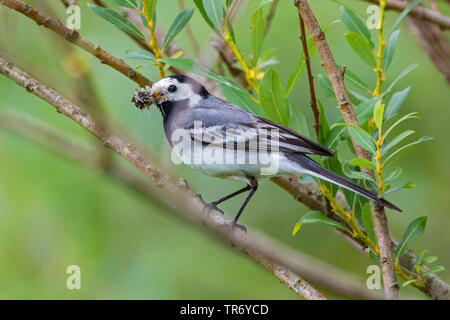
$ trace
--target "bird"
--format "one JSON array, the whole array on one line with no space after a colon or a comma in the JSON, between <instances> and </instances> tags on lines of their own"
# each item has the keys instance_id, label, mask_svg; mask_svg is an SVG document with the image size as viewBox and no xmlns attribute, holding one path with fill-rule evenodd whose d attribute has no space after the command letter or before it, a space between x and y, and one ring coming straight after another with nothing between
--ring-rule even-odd
<instances>
[{"instance_id":1,"label":"bird","mask_svg":"<svg viewBox=\"0 0 450 320\"><path fill-rule=\"evenodd\" d=\"M332 150L316 142L285 126L255 114L209 93L203 85L188 76L180 75L170 75L149 86L136 92L131 100L140 110L154 103L162 113L165 136L173 150L172 160L183 162L189 166L211 176L244 182L246 186L213 202L207 204L215 208L221 203L245 192L249 192L247 196L232 220L232 226L237 225L238 220L250 200L258 189L258 183L264 178L293 173L312 176L329 182L358 194L384 206L401 212L401 209L367 189L323 167L307 155L316 155L330 157L336 156Z\"/></svg>"}]
</instances>

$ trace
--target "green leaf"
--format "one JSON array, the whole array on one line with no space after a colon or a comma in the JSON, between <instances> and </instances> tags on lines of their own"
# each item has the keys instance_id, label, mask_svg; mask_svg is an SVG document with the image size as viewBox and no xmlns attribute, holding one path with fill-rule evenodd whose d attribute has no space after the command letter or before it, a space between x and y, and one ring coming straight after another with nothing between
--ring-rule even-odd
<instances>
[{"instance_id":1,"label":"green leaf","mask_svg":"<svg viewBox=\"0 0 450 320\"><path fill-rule=\"evenodd\" d=\"M362 158L355 158L350 161L350 163L351 165L356 166L367 168L372 170L376 170L376 166L373 163L366 159Z\"/></svg>"},{"instance_id":2,"label":"green leaf","mask_svg":"<svg viewBox=\"0 0 450 320\"><path fill-rule=\"evenodd\" d=\"M361 179L370 181L374 182L374 179L369 175L363 172L355 171L354 171L350 169L347 161L345 161L344 166L343 164L342 168L344 175L352 179L354 179L361 180Z\"/></svg>"},{"instance_id":3,"label":"green leaf","mask_svg":"<svg viewBox=\"0 0 450 320\"><path fill-rule=\"evenodd\" d=\"M417 256L415 265L422 265L423 263L423 261L422 261L425 255L428 251L429 250L424 250Z\"/></svg>"},{"instance_id":4,"label":"green leaf","mask_svg":"<svg viewBox=\"0 0 450 320\"><path fill-rule=\"evenodd\" d=\"M148 16L153 18L154 22L155 23L156 23L155 18L155 12L156 8L157 0L141 0L143 1L147 1L147 12ZM143 24L146 25L146 23Z\"/></svg>"},{"instance_id":5,"label":"green leaf","mask_svg":"<svg viewBox=\"0 0 450 320\"><path fill-rule=\"evenodd\" d=\"M220 84L221 89L224 96L228 101L241 107L260 116L265 117L264 111L249 95L235 89L235 88L222 84Z\"/></svg>"},{"instance_id":6,"label":"green leaf","mask_svg":"<svg viewBox=\"0 0 450 320\"><path fill-rule=\"evenodd\" d=\"M230 87L247 95L247 91L242 87L236 83L232 80L227 79L223 77L221 77L210 71L196 62L195 61L183 58L165 58L161 60L162 62L177 68L190 72L200 75Z\"/></svg>"},{"instance_id":7,"label":"green leaf","mask_svg":"<svg viewBox=\"0 0 450 320\"><path fill-rule=\"evenodd\" d=\"M396 30L398 31L393 32L388 41L383 51L382 66L383 71L386 72L389 66L392 61L397 43L400 31L401 30Z\"/></svg>"},{"instance_id":8,"label":"green leaf","mask_svg":"<svg viewBox=\"0 0 450 320\"><path fill-rule=\"evenodd\" d=\"M174 20L169 28L167 33L163 44L163 48L167 47L169 44L178 34L186 25L191 18L193 14L194 9L192 8L187 8L179 13Z\"/></svg>"},{"instance_id":9,"label":"green leaf","mask_svg":"<svg viewBox=\"0 0 450 320\"><path fill-rule=\"evenodd\" d=\"M289 108L286 97L285 91L283 86L278 75L275 70L271 68L265 73L264 77L261 82L260 87L260 102L266 114L270 119L283 125L287 126L289 122Z\"/></svg>"},{"instance_id":10,"label":"green leaf","mask_svg":"<svg viewBox=\"0 0 450 320\"><path fill-rule=\"evenodd\" d=\"M402 285L402 287L405 287L413 283L419 281L416 279L410 279L412 280L405 281Z\"/></svg>"},{"instance_id":11,"label":"green leaf","mask_svg":"<svg viewBox=\"0 0 450 320\"><path fill-rule=\"evenodd\" d=\"M222 0L203 0L203 6L206 13L208 17L214 26L216 30L217 30L221 31L223 27L223 5Z\"/></svg>"},{"instance_id":12,"label":"green leaf","mask_svg":"<svg viewBox=\"0 0 450 320\"><path fill-rule=\"evenodd\" d=\"M386 131L384 135L384 139L386 139L395 127L397 126L404 121L410 119L416 119L420 118L416 115L419 113L415 112L413 112L404 116L398 120Z\"/></svg>"},{"instance_id":13,"label":"green leaf","mask_svg":"<svg viewBox=\"0 0 450 320\"><path fill-rule=\"evenodd\" d=\"M359 124L362 125L365 123L372 117L374 108L378 103L380 99L379 97L374 97L372 98L362 102L354 107L355 112Z\"/></svg>"},{"instance_id":14,"label":"green leaf","mask_svg":"<svg viewBox=\"0 0 450 320\"><path fill-rule=\"evenodd\" d=\"M140 49L137 50L132 52L130 51L125 53L125 57L133 59L146 60L151 60L151 61L155 60L155 58L154 54L146 50Z\"/></svg>"},{"instance_id":15,"label":"green leaf","mask_svg":"<svg viewBox=\"0 0 450 320\"><path fill-rule=\"evenodd\" d=\"M374 139L364 130L361 128L353 124L341 123L335 124L335 126L338 126L343 125L348 127L350 134L357 144L374 154L376 153L376 148Z\"/></svg>"},{"instance_id":16,"label":"green leaf","mask_svg":"<svg viewBox=\"0 0 450 320\"><path fill-rule=\"evenodd\" d=\"M424 232L427 220L427 216L421 216L416 218L410 223L405 232L396 249L394 253L394 257L400 257L404 251L410 247L412 243L420 237Z\"/></svg>"},{"instance_id":17,"label":"green leaf","mask_svg":"<svg viewBox=\"0 0 450 320\"><path fill-rule=\"evenodd\" d=\"M334 91L332 87L331 83L327 77L322 74L318 74L319 82L319 86L324 93L327 97L333 97L334 95Z\"/></svg>"},{"instance_id":18,"label":"green leaf","mask_svg":"<svg viewBox=\"0 0 450 320\"><path fill-rule=\"evenodd\" d=\"M209 18L206 12L203 4L203 0L194 0L194 2L201 15L205 21L210 27L210 28L214 30L214 25L210 19Z\"/></svg>"},{"instance_id":19,"label":"green leaf","mask_svg":"<svg viewBox=\"0 0 450 320\"><path fill-rule=\"evenodd\" d=\"M120 6L130 8L136 9L138 8L138 4L137 4L136 0L112 0Z\"/></svg>"},{"instance_id":20,"label":"green leaf","mask_svg":"<svg viewBox=\"0 0 450 320\"><path fill-rule=\"evenodd\" d=\"M385 182L392 181L396 179L402 174L403 170L399 167L396 168L396 169L392 171L390 175L386 178L384 180Z\"/></svg>"},{"instance_id":21,"label":"green leaf","mask_svg":"<svg viewBox=\"0 0 450 320\"><path fill-rule=\"evenodd\" d=\"M348 69L350 68L345 69L344 80L363 90L367 92L369 92L371 91L369 87L355 74ZM341 66L337 66L340 68L341 68Z\"/></svg>"},{"instance_id":22,"label":"green leaf","mask_svg":"<svg viewBox=\"0 0 450 320\"><path fill-rule=\"evenodd\" d=\"M410 90L410 87L407 87L407 88L401 91L394 93L391 98L386 108L384 117L386 120L392 118L396 113L403 103L408 94Z\"/></svg>"},{"instance_id":23,"label":"green leaf","mask_svg":"<svg viewBox=\"0 0 450 320\"><path fill-rule=\"evenodd\" d=\"M436 256L430 256L426 257L423 261L424 264L430 264L435 262L436 260L437 262L438 257Z\"/></svg>"},{"instance_id":24,"label":"green leaf","mask_svg":"<svg viewBox=\"0 0 450 320\"><path fill-rule=\"evenodd\" d=\"M373 115L375 124L377 128L381 128L383 120L384 108L384 104L381 103L381 100L379 100L375 106L374 108Z\"/></svg>"},{"instance_id":25,"label":"green leaf","mask_svg":"<svg viewBox=\"0 0 450 320\"><path fill-rule=\"evenodd\" d=\"M376 61L375 56L373 52L373 49L369 41L364 38L360 33L350 32L345 34L345 38L355 53L367 64L372 67L376 67Z\"/></svg>"},{"instance_id":26,"label":"green leaf","mask_svg":"<svg viewBox=\"0 0 450 320\"><path fill-rule=\"evenodd\" d=\"M309 138L310 137L309 126L309 125L304 115L300 109L300 107L296 106L290 102L289 101L290 111L290 118L289 127L295 131L300 133L305 136Z\"/></svg>"},{"instance_id":27,"label":"green leaf","mask_svg":"<svg viewBox=\"0 0 450 320\"><path fill-rule=\"evenodd\" d=\"M383 93L382 94L383 96L390 92L397 82L407 75L408 73L417 67L417 65L416 63L409 66L400 73L396 78L390 85L387 90Z\"/></svg>"},{"instance_id":28,"label":"green leaf","mask_svg":"<svg viewBox=\"0 0 450 320\"><path fill-rule=\"evenodd\" d=\"M399 16L395 22L391 30L391 33L393 33L398 27L401 22L415 6L416 6L423 0L414 0L408 4Z\"/></svg>"},{"instance_id":29,"label":"green leaf","mask_svg":"<svg viewBox=\"0 0 450 320\"><path fill-rule=\"evenodd\" d=\"M385 191L384 194L388 194L402 189L411 189L415 187L416 185L411 181L410 181L398 187L392 188Z\"/></svg>"},{"instance_id":30,"label":"green leaf","mask_svg":"<svg viewBox=\"0 0 450 320\"><path fill-rule=\"evenodd\" d=\"M113 24L117 27L131 35L141 40L145 40L144 36L139 30L139 29L130 22L124 17L120 14L111 9L107 8L103 8L99 6L92 4L88 4L89 9L96 14L109 22Z\"/></svg>"},{"instance_id":31,"label":"green leaf","mask_svg":"<svg viewBox=\"0 0 450 320\"><path fill-rule=\"evenodd\" d=\"M393 147L399 143L407 137L416 132L412 130L406 130L393 139L393 140L384 147L382 151L383 155L384 155Z\"/></svg>"},{"instance_id":32,"label":"green leaf","mask_svg":"<svg viewBox=\"0 0 450 320\"><path fill-rule=\"evenodd\" d=\"M371 40L371 36L370 32L366 26L356 15L356 14L347 8L346 8L342 6L340 8L340 13L342 21L347 28L352 32L358 33L363 36L366 40L370 42Z\"/></svg>"},{"instance_id":33,"label":"green leaf","mask_svg":"<svg viewBox=\"0 0 450 320\"><path fill-rule=\"evenodd\" d=\"M286 92L287 96L289 96L295 84L305 69L305 65L306 66L304 53L302 50L296 63L292 69L289 75L286 85ZM307 40L308 51L310 58L315 54L316 50L312 37Z\"/></svg>"},{"instance_id":34,"label":"green leaf","mask_svg":"<svg viewBox=\"0 0 450 320\"><path fill-rule=\"evenodd\" d=\"M367 234L367 235L372 242L377 243L377 239L375 234L374 231L374 226L372 218L371 210L370 205L371 204L367 203L363 206L361 214L361 220L364 228Z\"/></svg>"},{"instance_id":35,"label":"green leaf","mask_svg":"<svg viewBox=\"0 0 450 320\"><path fill-rule=\"evenodd\" d=\"M424 277L441 271L445 270L445 267L443 266L436 266L429 269L429 270L424 273L423 274L422 276Z\"/></svg>"},{"instance_id":36,"label":"green leaf","mask_svg":"<svg viewBox=\"0 0 450 320\"><path fill-rule=\"evenodd\" d=\"M300 229L303 224L318 223L323 223L340 230L349 231L346 227L341 224L334 221L327 217L324 213L317 211L313 211L307 213L301 217L295 226L292 235L295 235Z\"/></svg>"},{"instance_id":37,"label":"green leaf","mask_svg":"<svg viewBox=\"0 0 450 320\"><path fill-rule=\"evenodd\" d=\"M251 28L250 37L253 50L253 58L252 60L253 66L256 66L258 59L260 55L263 41L264 37L264 20L263 11L262 7L253 12L251 16Z\"/></svg>"},{"instance_id":38,"label":"green leaf","mask_svg":"<svg viewBox=\"0 0 450 320\"><path fill-rule=\"evenodd\" d=\"M398 149L389 156L385 160L383 165L385 166L393 162L396 156L398 156L400 153L405 151L415 145L419 144L423 142L432 140L434 138L427 136L423 136L418 140L414 142L408 144Z\"/></svg>"}]
</instances>

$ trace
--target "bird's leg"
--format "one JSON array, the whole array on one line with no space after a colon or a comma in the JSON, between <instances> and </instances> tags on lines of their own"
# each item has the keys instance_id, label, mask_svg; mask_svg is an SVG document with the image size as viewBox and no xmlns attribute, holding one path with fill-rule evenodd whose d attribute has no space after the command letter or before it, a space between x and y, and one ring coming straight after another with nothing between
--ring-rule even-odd
<instances>
[{"instance_id":1,"label":"bird's leg","mask_svg":"<svg viewBox=\"0 0 450 320\"><path fill-rule=\"evenodd\" d=\"M242 227L246 233L245 227L237 224L237 222L239 218L249 201L257 190L258 186L256 179L252 178L249 183L248 187L250 190L250 191L244 202L241 206L234 218L231 225L232 231L235 226L237 226Z\"/></svg>"},{"instance_id":2,"label":"bird's leg","mask_svg":"<svg viewBox=\"0 0 450 320\"><path fill-rule=\"evenodd\" d=\"M247 186L232 193L219 199L219 200L209 203L208 205L214 208L219 204L240 194L251 189L251 188L248 184Z\"/></svg>"}]
</instances>

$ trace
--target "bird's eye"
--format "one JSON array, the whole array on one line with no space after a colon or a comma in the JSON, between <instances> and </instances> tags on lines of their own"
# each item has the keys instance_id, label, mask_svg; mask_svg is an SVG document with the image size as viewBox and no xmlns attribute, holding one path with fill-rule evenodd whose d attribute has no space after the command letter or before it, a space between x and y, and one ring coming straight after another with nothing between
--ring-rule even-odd
<instances>
[{"instance_id":1,"label":"bird's eye","mask_svg":"<svg viewBox=\"0 0 450 320\"><path fill-rule=\"evenodd\" d=\"M177 88L175 85L171 85L168 87L168 91L173 93L174 92L178 89Z\"/></svg>"}]
</instances>

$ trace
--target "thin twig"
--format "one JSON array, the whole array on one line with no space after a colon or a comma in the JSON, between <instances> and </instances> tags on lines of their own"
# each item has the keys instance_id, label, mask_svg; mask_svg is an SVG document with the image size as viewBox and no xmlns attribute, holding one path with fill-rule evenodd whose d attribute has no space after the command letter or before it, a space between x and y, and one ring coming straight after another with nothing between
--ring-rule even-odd
<instances>
[{"instance_id":1,"label":"thin twig","mask_svg":"<svg viewBox=\"0 0 450 320\"><path fill-rule=\"evenodd\" d=\"M359 125L346 89L341 72L338 68L328 44L325 39L325 34L321 29L314 14L309 6L307 0L296 0L294 3L308 28L309 32L312 36L325 68L331 83L343 116L346 123L350 124ZM373 201L370 201L373 221L374 223L374 230L378 240L378 245L380 252L380 262L384 283L385 297L388 299L398 299L398 294L399 286L396 279L395 265L394 264L392 243L387 222L387 218L384 207ZM352 142L357 156L365 159L370 160L368 153L355 142L352 137ZM373 175L372 170L364 170L365 173Z\"/></svg>"},{"instance_id":2,"label":"thin twig","mask_svg":"<svg viewBox=\"0 0 450 320\"><path fill-rule=\"evenodd\" d=\"M75 121L101 141L105 147L113 150L127 160L143 173L152 179L156 186L162 189L158 196L165 200L170 207L177 206L182 213L191 220L201 222L217 234L237 247L267 269L296 293L306 299L326 299L323 295L299 276L279 262L278 254L265 247L258 239L251 237L241 230L237 229L231 233L229 227L231 223L220 211L210 208L186 186L185 182L181 183L168 175L147 159L133 146L128 144L119 137L102 126L83 110L66 99L50 88L42 84L18 68L0 58L0 72L28 91L46 101L55 108L57 112L61 113Z\"/></svg>"},{"instance_id":3,"label":"thin twig","mask_svg":"<svg viewBox=\"0 0 450 320\"><path fill-rule=\"evenodd\" d=\"M316 138L319 138L319 134L320 120L319 110L317 104L315 90L313 76L311 69L310 59L308 49L306 35L304 22L302 16L298 12L301 35L300 37L302 44L305 60L308 76L309 85L310 93L310 97L311 99L310 104L314 117L314 127L316 134Z\"/></svg>"},{"instance_id":4,"label":"thin twig","mask_svg":"<svg viewBox=\"0 0 450 320\"><path fill-rule=\"evenodd\" d=\"M445 30L450 29L450 17L445 16L436 11L424 8L425 7L417 6L409 12L409 16L412 16L416 18L432 22L441 28ZM398 0L387 0L386 5L386 9L394 10L399 11L403 11L409 3ZM373 3L378 5L379 0L364 0L364 1Z\"/></svg>"},{"instance_id":5,"label":"thin twig","mask_svg":"<svg viewBox=\"0 0 450 320\"><path fill-rule=\"evenodd\" d=\"M264 35L265 35L269 32L273 19L275 15L276 10L279 3L279 0L273 0L264 22Z\"/></svg>"}]
</instances>

